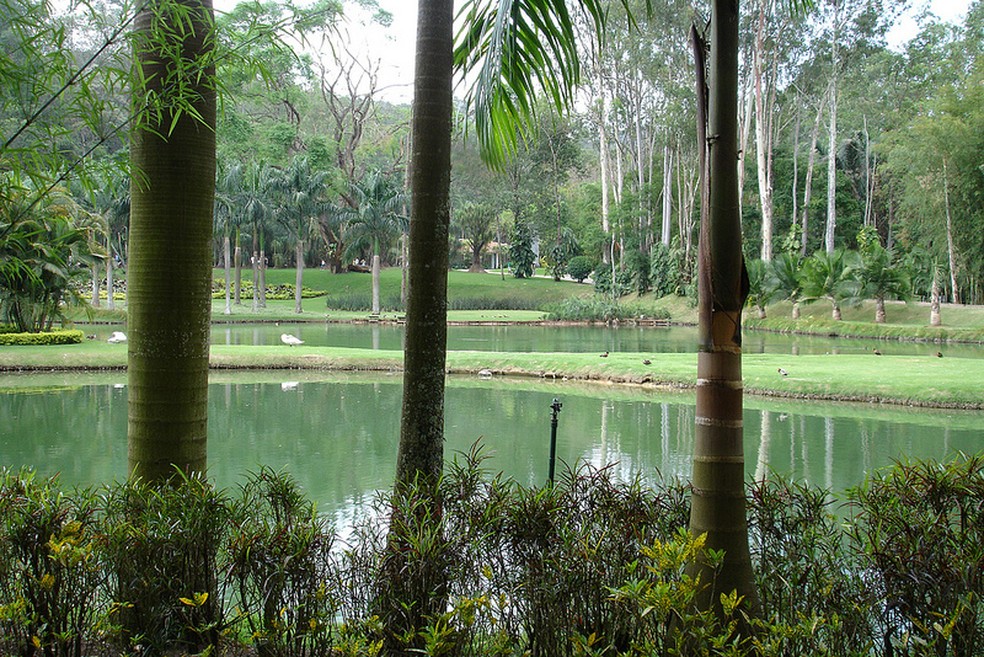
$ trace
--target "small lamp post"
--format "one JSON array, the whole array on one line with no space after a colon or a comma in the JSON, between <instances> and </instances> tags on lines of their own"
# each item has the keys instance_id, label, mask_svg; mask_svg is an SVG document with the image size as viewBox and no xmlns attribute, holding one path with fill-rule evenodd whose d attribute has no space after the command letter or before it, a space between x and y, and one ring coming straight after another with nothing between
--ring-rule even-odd
<instances>
[{"instance_id":1,"label":"small lamp post","mask_svg":"<svg viewBox=\"0 0 984 657\"><path fill-rule=\"evenodd\" d=\"M551 420L551 429L548 482L552 486L554 481L556 452L556 442L558 422L558 416L563 404L555 397L550 407L552 409Z\"/></svg>"}]
</instances>

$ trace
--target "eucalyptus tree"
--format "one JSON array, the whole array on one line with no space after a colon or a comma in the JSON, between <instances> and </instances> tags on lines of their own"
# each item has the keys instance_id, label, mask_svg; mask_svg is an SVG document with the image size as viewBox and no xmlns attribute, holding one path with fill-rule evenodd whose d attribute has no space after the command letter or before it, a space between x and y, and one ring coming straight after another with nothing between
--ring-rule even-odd
<instances>
[{"instance_id":1,"label":"eucalyptus tree","mask_svg":"<svg viewBox=\"0 0 984 657\"><path fill-rule=\"evenodd\" d=\"M404 195L401 186L378 170L369 171L360 183L353 185L351 194L356 206L345 213L347 220L347 253L350 257L358 251L368 249L371 254L372 288L372 312L377 315L380 311L380 282L381 250L384 245L401 234L401 221L404 204Z\"/></svg>"},{"instance_id":2,"label":"eucalyptus tree","mask_svg":"<svg viewBox=\"0 0 984 657\"><path fill-rule=\"evenodd\" d=\"M215 184L215 109L213 14L211 0L189 0L181 4L162 0L141 5L134 21L134 67L133 104L138 117L131 132L131 203L128 282L128 444L130 473L151 482L173 478L176 469L186 473L205 472L207 456L207 388L212 266L212 219Z\"/></svg>"},{"instance_id":3,"label":"eucalyptus tree","mask_svg":"<svg viewBox=\"0 0 984 657\"><path fill-rule=\"evenodd\" d=\"M328 173L323 170L314 170L307 156L299 155L293 158L289 164L272 183L278 193L276 216L283 226L287 229L295 248L295 313L303 313L302 296L305 244L307 239L318 234L320 230L320 216L327 203L327 187Z\"/></svg>"}]
</instances>

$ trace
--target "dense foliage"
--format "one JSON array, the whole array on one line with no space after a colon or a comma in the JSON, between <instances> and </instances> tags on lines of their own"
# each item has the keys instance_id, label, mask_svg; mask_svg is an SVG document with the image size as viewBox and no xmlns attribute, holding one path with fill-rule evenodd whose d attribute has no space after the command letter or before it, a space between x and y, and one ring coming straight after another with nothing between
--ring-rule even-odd
<instances>
[{"instance_id":1,"label":"dense foliage","mask_svg":"<svg viewBox=\"0 0 984 657\"><path fill-rule=\"evenodd\" d=\"M133 482L102 491L70 491L25 471L0 475L0 650L6 654L57 654L71 657L120 650L200 652L213 645L235 655L251 646L264 654L285 656L376 655L385 639L410 646L419 640L429 655L672 655L683 649L706 655L980 655L984 649L984 621L979 602L983 591L984 463L979 456L946 463L899 464L845 493L839 507L829 491L773 478L747 484L753 553L764 614L745 645L730 644L731 622L743 619L742 601L724 596L725 618L693 610L692 602L702 583L689 576L686 565L696 554L715 561L698 538L686 535L689 495L685 485L669 482L656 488L614 480L611 471L580 466L550 487L526 488L487 471L485 457L478 450L451 463L438 491L445 512L439 525L411 512L416 496L404 496L402 517L413 552L407 567L438 569L446 582L447 610L428 619L422 637L400 635L401 600L390 598L385 570L386 534L393 501L382 497L369 513L343 532L333 529L289 477L265 469L249 476L238 493L221 492L194 478L158 491Z\"/></svg>"}]
</instances>

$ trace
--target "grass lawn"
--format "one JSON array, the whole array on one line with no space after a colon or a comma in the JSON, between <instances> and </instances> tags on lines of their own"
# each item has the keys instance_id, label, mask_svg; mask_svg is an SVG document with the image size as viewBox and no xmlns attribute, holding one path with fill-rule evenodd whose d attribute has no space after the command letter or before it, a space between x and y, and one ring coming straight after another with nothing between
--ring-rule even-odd
<instances>
[{"instance_id":1,"label":"grass lawn","mask_svg":"<svg viewBox=\"0 0 984 657\"><path fill-rule=\"evenodd\" d=\"M922 356L824 355L747 354L743 359L745 390L750 394L794 398L862 401L920 406L984 409L980 386L984 379L984 359L940 358ZM542 378L596 381L686 388L693 387L696 377L696 358L694 354L652 354L650 366L643 363L646 354L613 353L603 360L597 354L565 353L513 353L461 351L448 353L449 372L477 374L481 369L491 370L495 376L510 375ZM394 371L402 370L402 352L325 347L241 346L213 346L210 364L216 369L286 369ZM123 369L126 364L126 346L89 342L75 346L15 347L0 349L0 371L70 369ZM777 370L781 367L789 373L784 377Z\"/></svg>"}]
</instances>

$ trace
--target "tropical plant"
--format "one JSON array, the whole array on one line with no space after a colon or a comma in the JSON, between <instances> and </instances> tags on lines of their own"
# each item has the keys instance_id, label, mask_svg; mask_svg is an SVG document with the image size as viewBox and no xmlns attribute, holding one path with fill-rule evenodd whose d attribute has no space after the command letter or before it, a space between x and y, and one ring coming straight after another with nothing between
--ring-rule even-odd
<instances>
[{"instance_id":1,"label":"tropical plant","mask_svg":"<svg viewBox=\"0 0 984 657\"><path fill-rule=\"evenodd\" d=\"M31 203L24 189L6 192L0 198L0 316L23 332L37 332L51 329L54 319L63 317L66 307L87 307L78 285L87 274L87 264L100 260L94 255L96 231L79 223L78 217L85 216L71 198L61 194L47 197L40 203Z\"/></svg>"},{"instance_id":2,"label":"tropical plant","mask_svg":"<svg viewBox=\"0 0 984 657\"><path fill-rule=\"evenodd\" d=\"M372 312L378 314L380 310L380 278L381 254L383 246L402 233L404 195L401 187L378 170L372 170L359 182L353 185L351 194L356 204L354 208L342 212L347 219L346 238L347 242L346 255L350 258L366 249L371 253L372 269Z\"/></svg>"},{"instance_id":3,"label":"tropical plant","mask_svg":"<svg viewBox=\"0 0 984 657\"><path fill-rule=\"evenodd\" d=\"M784 252L771 261L772 272L776 285L776 297L788 301L792 304L791 317L795 320L800 318L800 303L803 299L802 282L803 259L796 252Z\"/></svg>"},{"instance_id":4,"label":"tropical plant","mask_svg":"<svg viewBox=\"0 0 984 657\"><path fill-rule=\"evenodd\" d=\"M312 169L309 158L300 155L294 157L287 168L281 171L279 176L274 180L273 185L277 192L276 217L287 229L295 248L295 313L303 313L301 292L303 285L303 275L306 239L320 234L320 215L327 202L325 197L328 175L326 171L316 171Z\"/></svg>"},{"instance_id":5,"label":"tropical plant","mask_svg":"<svg viewBox=\"0 0 984 657\"><path fill-rule=\"evenodd\" d=\"M841 321L841 306L846 302L856 302L860 299L861 287L857 274L859 268L857 254L836 248L833 252L819 251L805 261L802 273L803 299L808 303L823 299L830 301L832 308L832 320Z\"/></svg>"},{"instance_id":6,"label":"tropical plant","mask_svg":"<svg viewBox=\"0 0 984 657\"><path fill-rule=\"evenodd\" d=\"M564 226L560 230L555 241L548 251L547 258L551 268L551 272L555 281L560 281L563 276L567 275L570 261L579 254L581 250L574 232L571 228Z\"/></svg>"},{"instance_id":7,"label":"tropical plant","mask_svg":"<svg viewBox=\"0 0 984 657\"><path fill-rule=\"evenodd\" d=\"M529 278L534 275L536 256L533 250L533 237L531 229L526 222L517 219L514 223L514 228L509 251L511 267L515 278Z\"/></svg>"},{"instance_id":8,"label":"tropical plant","mask_svg":"<svg viewBox=\"0 0 984 657\"><path fill-rule=\"evenodd\" d=\"M576 282L581 283L590 276L595 267L595 262L588 256L574 256L568 264L568 273Z\"/></svg>"},{"instance_id":9,"label":"tropical plant","mask_svg":"<svg viewBox=\"0 0 984 657\"><path fill-rule=\"evenodd\" d=\"M749 289L747 302L755 306L758 312L758 319L765 319L767 315L766 307L774 298L778 291L778 284L774 275L774 271L770 263L760 259L748 261L747 266Z\"/></svg>"},{"instance_id":10,"label":"tropical plant","mask_svg":"<svg viewBox=\"0 0 984 657\"><path fill-rule=\"evenodd\" d=\"M485 203L466 203L455 213L454 222L460 230L463 238L471 252L470 272L479 273L484 271L481 260L482 253L485 248L495 237L495 221L497 212L493 206Z\"/></svg>"},{"instance_id":11,"label":"tropical plant","mask_svg":"<svg viewBox=\"0 0 984 657\"><path fill-rule=\"evenodd\" d=\"M865 298L874 298L876 307L875 318L875 323L882 323L886 322L885 302L886 298L907 299L911 285L907 271L900 265L893 262L893 253L878 244L873 244L862 250L860 267L858 273L862 286L861 294Z\"/></svg>"}]
</instances>

